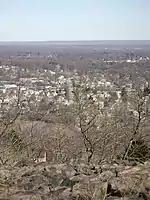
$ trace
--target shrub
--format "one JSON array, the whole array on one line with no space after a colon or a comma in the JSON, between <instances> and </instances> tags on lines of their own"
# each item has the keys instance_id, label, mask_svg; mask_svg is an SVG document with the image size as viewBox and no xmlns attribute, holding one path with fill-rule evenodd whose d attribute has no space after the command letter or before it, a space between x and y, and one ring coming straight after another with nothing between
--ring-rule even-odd
<instances>
[{"instance_id":1,"label":"shrub","mask_svg":"<svg viewBox=\"0 0 150 200\"><path fill-rule=\"evenodd\" d=\"M144 162L150 159L150 148L149 146L144 140L140 139L138 140L132 141L132 144L128 152L128 154L126 158L127 159L130 161L133 161Z\"/></svg>"}]
</instances>

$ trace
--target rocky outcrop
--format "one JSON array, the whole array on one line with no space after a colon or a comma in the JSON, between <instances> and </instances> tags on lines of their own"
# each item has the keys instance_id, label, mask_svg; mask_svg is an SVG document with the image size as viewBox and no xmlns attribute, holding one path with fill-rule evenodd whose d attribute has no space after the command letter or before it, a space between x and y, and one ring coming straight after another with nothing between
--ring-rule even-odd
<instances>
[{"instance_id":1,"label":"rocky outcrop","mask_svg":"<svg viewBox=\"0 0 150 200\"><path fill-rule=\"evenodd\" d=\"M68 166L63 164L59 165L51 165L47 163L43 163L37 164L33 163L20 165L20 163L15 165L14 167L2 166L0 168L0 199L7 200L50 200L48 199L57 200L72 200L76 199L81 200L102 200L106 199L111 200L128 200L133 199L150 200L150 162L145 162L147 163L135 165L119 164L105 164L101 166L88 166L84 165L72 166Z\"/></svg>"}]
</instances>

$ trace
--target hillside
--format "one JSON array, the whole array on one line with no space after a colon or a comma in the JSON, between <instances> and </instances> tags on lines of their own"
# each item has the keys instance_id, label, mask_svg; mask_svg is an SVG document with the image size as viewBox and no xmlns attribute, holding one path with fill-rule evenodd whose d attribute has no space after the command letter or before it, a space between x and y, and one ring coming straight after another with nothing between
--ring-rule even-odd
<instances>
[{"instance_id":1,"label":"hillside","mask_svg":"<svg viewBox=\"0 0 150 200\"><path fill-rule=\"evenodd\" d=\"M150 162L145 162L144 164L128 163L118 163L104 164L100 166L94 166L80 165L76 166L70 165L67 166L63 164L57 165L51 165L47 163L33 163L23 160L12 166L0 166L0 200L50 200L48 199L57 200L71 200L75 199L82 200L114 200L119 200L124 199L128 200L133 199L142 199L146 200L150 199Z\"/></svg>"}]
</instances>

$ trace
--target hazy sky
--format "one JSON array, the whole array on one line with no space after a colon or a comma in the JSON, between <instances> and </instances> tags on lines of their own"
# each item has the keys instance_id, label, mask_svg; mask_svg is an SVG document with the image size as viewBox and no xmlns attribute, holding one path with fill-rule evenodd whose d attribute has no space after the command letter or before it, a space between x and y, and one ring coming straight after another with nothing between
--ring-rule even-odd
<instances>
[{"instance_id":1,"label":"hazy sky","mask_svg":"<svg viewBox=\"0 0 150 200\"><path fill-rule=\"evenodd\" d=\"M124 39L128 40L137 39L147 40L150 39L150 0L0 0L0 41L9 41L54 40L108 40Z\"/></svg>"}]
</instances>

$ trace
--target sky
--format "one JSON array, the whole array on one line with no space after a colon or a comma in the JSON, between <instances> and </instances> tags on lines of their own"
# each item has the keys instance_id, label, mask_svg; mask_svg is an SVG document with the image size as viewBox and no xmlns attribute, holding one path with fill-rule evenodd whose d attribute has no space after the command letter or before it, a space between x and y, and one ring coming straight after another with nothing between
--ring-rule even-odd
<instances>
[{"instance_id":1,"label":"sky","mask_svg":"<svg viewBox=\"0 0 150 200\"><path fill-rule=\"evenodd\" d=\"M57 41L80 40L150 40L150 0L0 0L0 41Z\"/></svg>"}]
</instances>

